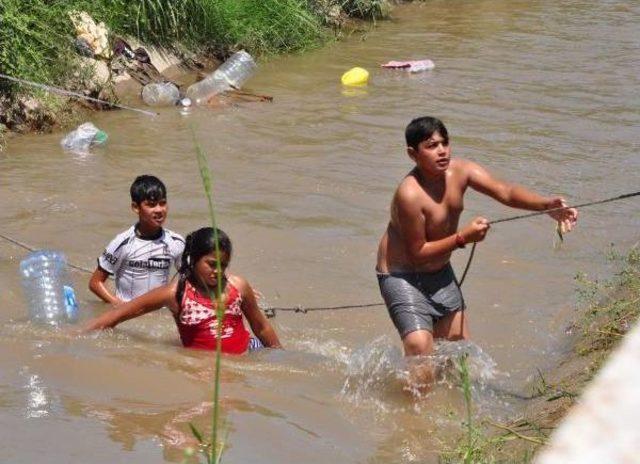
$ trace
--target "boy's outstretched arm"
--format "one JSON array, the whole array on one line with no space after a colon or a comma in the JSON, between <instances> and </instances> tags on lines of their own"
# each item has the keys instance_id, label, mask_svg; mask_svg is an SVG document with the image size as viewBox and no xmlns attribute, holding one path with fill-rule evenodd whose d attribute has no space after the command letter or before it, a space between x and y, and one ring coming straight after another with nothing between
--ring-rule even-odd
<instances>
[{"instance_id":1,"label":"boy's outstretched arm","mask_svg":"<svg viewBox=\"0 0 640 464\"><path fill-rule=\"evenodd\" d=\"M124 303L113 309L90 321L83 327L82 332L86 332L108 328L112 328L124 321L138 317L147 313L161 308L167 306L173 308L177 305L174 304L176 291L176 283L174 282L152 290L128 302Z\"/></svg>"},{"instance_id":2,"label":"boy's outstretched arm","mask_svg":"<svg viewBox=\"0 0 640 464\"><path fill-rule=\"evenodd\" d=\"M244 279L240 279L240 291L242 295L242 310L250 325L251 329L255 336L259 338L263 345L270 348L283 348L275 331L270 323L259 307L254 293L250 285Z\"/></svg>"},{"instance_id":3,"label":"boy's outstretched arm","mask_svg":"<svg viewBox=\"0 0 640 464\"><path fill-rule=\"evenodd\" d=\"M486 169L479 165L469 161L465 161L465 168L467 172L469 185L474 189L491 197L508 206L521 209L539 211L567 206L565 200L560 196L545 197L523 187L515 184L511 184L494 178ZM572 208L568 208L563 210L553 212L548 214L554 219L559 222L563 232L568 232L574 227L577 221L578 213L576 209Z\"/></svg>"},{"instance_id":4,"label":"boy's outstretched arm","mask_svg":"<svg viewBox=\"0 0 640 464\"><path fill-rule=\"evenodd\" d=\"M89 290L92 292L102 300L115 306L124 303L120 299L113 295L105 283L110 274L98 266L91 276L89 283Z\"/></svg>"}]
</instances>

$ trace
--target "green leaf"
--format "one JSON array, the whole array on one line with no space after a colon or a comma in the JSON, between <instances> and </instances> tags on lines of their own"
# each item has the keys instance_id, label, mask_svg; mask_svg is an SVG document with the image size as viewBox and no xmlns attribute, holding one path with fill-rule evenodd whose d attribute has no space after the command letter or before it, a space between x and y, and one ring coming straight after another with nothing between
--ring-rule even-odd
<instances>
[{"instance_id":1,"label":"green leaf","mask_svg":"<svg viewBox=\"0 0 640 464\"><path fill-rule=\"evenodd\" d=\"M189 422L188 424L194 437L197 439L200 444L205 444L203 437L201 433L196 427L193 423Z\"/></svg>"}]
</instances>

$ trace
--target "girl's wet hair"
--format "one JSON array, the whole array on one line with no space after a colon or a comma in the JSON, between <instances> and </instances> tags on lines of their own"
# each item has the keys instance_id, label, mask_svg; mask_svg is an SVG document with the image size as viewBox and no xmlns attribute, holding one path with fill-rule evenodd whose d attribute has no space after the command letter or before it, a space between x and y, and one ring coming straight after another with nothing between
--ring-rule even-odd
<instances>
[{"instance_id":1,"label":"girl's wet hair","mask_svg":"<svg viewBox=\"0 0 640 464\"><path fill-rule=\"evenodd\" d=\"M185 247L182 256L180 270L180 274L184 274L193 269L198 260L203 256L215 251L215 235L217 235L220 252L225 253L230 257L232 253L232 247L231 242L227 234L219 228L215 230L210 227L205 227L188 234L185 240Z\"/></svg>"},{"instance_id":2,"label":"girl's wet hair","mask_svg":"<svg viewBox=\"0 0 640 464\"><path fill-rule=\"evenodd\" d=\"M411 147L417 150L419 144L423 141L429 139L436 131L443 137L445 141L449 140L448 132L443 122L437 118L426 116L413 119L406 128L405 133L406 142L407 146Z\"/></svg>"},{"instance_id":3,"label":"girl's wet hair","mask_svg":"<svg viewBox=\"0 0 640 464\"><path fill-rule=\"evenodd\" d=\"M231 257L232 251L232 245L229 237L224 231L210 227L205 227L188 234L185 240L185 247L182 256L179 272L180 278L178 286L177 300L180 305L186 279L193 279L195 276L195 265L202 256L212 253L216 250L215 242L216 234L218 240L220 253L226 253L228 257Z\"/></svg>"}]
</instances>

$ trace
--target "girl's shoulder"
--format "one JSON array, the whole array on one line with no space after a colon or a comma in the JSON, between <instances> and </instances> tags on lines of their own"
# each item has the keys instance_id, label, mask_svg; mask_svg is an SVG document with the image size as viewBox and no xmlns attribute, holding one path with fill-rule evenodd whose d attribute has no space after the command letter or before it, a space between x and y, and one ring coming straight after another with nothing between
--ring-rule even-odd
<instances>
[{"instance_id":1,"label":"girl's shoulder","mask_svg":"<svg viewBox=\"0 0 640 464\"><path fill-rule=\"evenodd\" d=\"M236 288L241 295L245 295L248 290L252 290L247 280L240 276L233 274L227 274L227 279L230 284Z\"/></svg>"},{"instance_id":2,"label":"girl's shoulder","mask_svg":"<svg viewBox=\"0 0 640 464\"><path fill-rule=\"evenodd\" d=\"M179 279L174 278L168 283L162 287L164 289L165 297L165 305L170 309L172 313L176 313L180 311L180 307L177 296L178 294Z\"/></svg>"}]
</instances>

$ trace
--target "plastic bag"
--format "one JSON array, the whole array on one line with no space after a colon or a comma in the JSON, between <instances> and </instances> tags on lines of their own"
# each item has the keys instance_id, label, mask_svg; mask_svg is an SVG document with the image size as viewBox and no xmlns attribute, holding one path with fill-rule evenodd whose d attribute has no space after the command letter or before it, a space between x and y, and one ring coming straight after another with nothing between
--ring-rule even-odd
<instances>
[{"instance_id":1,"label":"plastic bag","mask_svg":"<svg viewBox=\"0 0 640 464\"><path fill-rule=\"evenodd\" d=\"M65 136L61 141L61 146L66 150L84 153L88 152L89 148L94 145L100 145L105 143L108 137L106 133L98 128L91 122L88 122L81 125L76 129Z\"/></svg>"}]
</instances>

